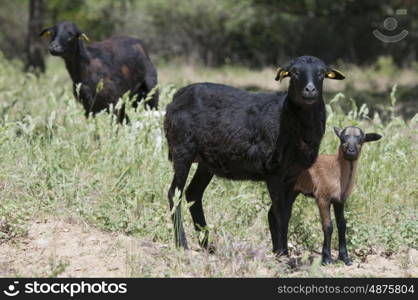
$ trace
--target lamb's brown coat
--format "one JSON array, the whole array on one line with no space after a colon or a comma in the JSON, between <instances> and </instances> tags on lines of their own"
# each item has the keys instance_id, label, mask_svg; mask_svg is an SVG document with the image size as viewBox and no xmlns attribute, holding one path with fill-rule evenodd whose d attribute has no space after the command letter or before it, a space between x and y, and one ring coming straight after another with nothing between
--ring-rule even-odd
<instances>
[{"instance_id":1,"label":"lamb's brown coat","mask_svg":"<svg viewBox=\"0 0 418 300\"><path fill-rule=\"evenodd\" d=\"M355 184L355 177L358 163L358 159L354 161L345 160L340 146L337 155L320 155L313 166L309 169L303 172L296 183L295 190L306 195L311 195L318 200L322 199L326 201L337 201L343 203L351 194Z\"/></svg>"},{"instance_id":2,"label":"lamb's brown coat","mask_svg":"<svg viewBox=\"0 0 418 300\"><path fill-rule=\"evenodd\" d=\"M331 237L333 229L331 218L330 207L332 203L338 227L339 243L339 259L343 260L348 266L352 263L348 256L345 237L346 223L344 216L344 207L346 199L351 195L355 184L355 177L363 143L373 141L379 140L381 135L374 133L364 134L360 128L351 126L342 130L338 128L334 128L335 133L340 139L340 144L336 155L320 155L311 168L302 172L297 181L294 189L296 195L301 193L316 199L319 210L324 236L324 242L322 252L322 259L325 264L332 262L331 255Z\"/></svg>"}]
</instances>

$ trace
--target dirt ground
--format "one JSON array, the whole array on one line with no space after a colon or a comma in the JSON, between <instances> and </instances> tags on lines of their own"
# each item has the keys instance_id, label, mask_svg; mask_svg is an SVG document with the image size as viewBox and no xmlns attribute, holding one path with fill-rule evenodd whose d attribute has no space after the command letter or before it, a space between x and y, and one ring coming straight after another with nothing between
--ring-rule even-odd
<instances>
[{"instance_id":1,"label":"dirt ground","mask_svg":"<svg viewBox=\"0 0 418 300\"><path fill-rule=\"evenodd\" d=\"M132 257L138 257L138 252L142 261L154 261L161 259L161 264L165 264L163 254L169 252L168 246L154 243L150 241L143 241L119 234L113 234L107 233L70 219L46 218L35 222L30 226L28 236L6 242L0 245L0 277L12 277L16 276L31 277L114 277L141 276L141 274L132 273ZM369 255L365 262L355 263L348 267L339 264L325 267L320 266L313 276L328 277L418 277L418 250L410 249L396 256L388 258L378 255ZM293 258L285 263L297 265L288 275L292 277L307 276L312 273L310 264L297 264L297 258ZM190 251L192 256L200 256L205 254L195 251Z\"/></svg>"}]
</instances>

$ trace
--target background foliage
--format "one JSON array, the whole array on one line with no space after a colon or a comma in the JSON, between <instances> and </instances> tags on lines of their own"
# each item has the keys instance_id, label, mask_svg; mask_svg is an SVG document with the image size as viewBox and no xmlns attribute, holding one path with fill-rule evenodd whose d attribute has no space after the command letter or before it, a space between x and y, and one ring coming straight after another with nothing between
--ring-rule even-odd
<instances>
[{"instance_id":1,"label":"background foliage","mask_svg":"<svg viewBox=\"0 0 418 300\"><path fill-rule=\"evenodd\" d=\"M73 0L47 0L44 24L48 26L63 20L71 20L75 22L95 40L100 40L115 33L124 33L139 37L147 43L154 56L167 60L177 57L211 66L217 66L230 63L255 67L274 65L290 58L304 54L319 56L330 63L340 60L357 64L365 64L375 62L380 55L391 56L396 64L409 65L417 58L418 5L412 0L372 0L368 1L356 0L222 0L147 0L95 1ZM1 1L0 6L0 25L3 30L0 34L0 48L7 57L24 57L24 37L27 30L28 0L19 1ZM384 34L393 35L406 28L410 34L403 40L394 44L386 44L375 38L372 33L373 29L379 29ZM398 21L397 31L389 32L383 28L383 20L389 16L395 16ZM407 15L396 16L396 9L407 9Z\"/></svg>"}]
</instances>

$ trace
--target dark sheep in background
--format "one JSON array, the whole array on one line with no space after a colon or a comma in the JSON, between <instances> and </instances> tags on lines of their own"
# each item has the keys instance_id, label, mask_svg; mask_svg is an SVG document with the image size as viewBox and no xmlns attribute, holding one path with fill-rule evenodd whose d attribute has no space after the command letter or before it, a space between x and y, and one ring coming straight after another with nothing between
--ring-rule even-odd
<instances>
[{"instance_id":1,"label":"dark sheep in background","mask_svg":"<svg viewBox=\"0 0 418 300\"><path fill-rule=\"evenodd\" d=\"M324 134L326 117L325 106L322 96L323 78L345 79L341 73L327 66L317 57L303 56L296 59L286 68L279 68L276 80L280 80L285 77L290 77L290 84L287 92L273 93L253 93L220 84L206 83L193 84L181 89L174 95L173 102L167 106L164 126L169 148L169 157L172 161L174 169L174 177L168 193L170 209L174 208L173 197L177 188L182 193L192 162L198 162L197 170L186 191L186 200L193 203L190 210L196 230L205 230L205 237L201 243L203 247L210 249L202 205L202 197L205 189L214 175L234 180L244 180L265 181L272 201L268 217L274 252L279 255L288 254L287 243L288 224L295 196L294 185L301 172L311 167L317 157L321 140ZM181 211L178 205L172 216L175 231L176 245L187 248L187 243L181 219Z\"/></svg>"},{"instance_id":2,"label":"dark sheep in background","mask_svg":"<svg viewBox=\"0 0 418 300\"><path fill-rule=\"evenodd\" d=\"M347 127L342 130L338 128L334 128L335 133L340 139L340 144L336 155L320 155L312 167L301 174L295 186L295 190L297 194L301 193L316 199L320 214L324 236L324 240L322 252L322 260L323 264L328 264L332 262L331 253L331 238L333 229L330 211L330 207L333 203L338 232L339 240L339 254L338 258L348 265L352 264L347 252L345 230L346 232L346 222L344 216L344 208L346 199L350 196L354 186L357 167L363 143L380 140L381 135L374 133L369 133L365 134L359 127Z\"/></svg>"},{"instance_id":3,"label":"dark sheep in background","mask_svg":"<svg viewBox=\"0 0 418 300\"><path fill-rule=\"evenodd\" d=\"M109 109L110 104L116 105L120 97L129 90L131 97L137 96L134 106L152 90L157 84L157 73L142 42L137 39L124 36L114 36L109 39L86 46L83 39L89 40L85 34L80 31L74 23L68 22L60 22L54 26L43 30L40 35L46 37L51 36L49 50L52 55L62 57L73 82L73 91L75 96L83 105L87 116L91 113L95 114L105 109ZM146 103L149 108L158 108L158 94L156 90L151 100ZM117 111L119 123L125 118L124 107ZM96 90L100 82L104 83L102 89ZM81 84L79 92L77 88L77 84Z\"/></svg>"}]
</instances>

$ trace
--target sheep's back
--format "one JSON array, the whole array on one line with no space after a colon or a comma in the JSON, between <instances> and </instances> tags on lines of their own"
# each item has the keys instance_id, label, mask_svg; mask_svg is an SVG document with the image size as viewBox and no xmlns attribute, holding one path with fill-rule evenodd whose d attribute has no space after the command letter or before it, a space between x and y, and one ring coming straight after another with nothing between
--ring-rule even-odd
<instances>
[{"instance_id":1,"label":"sheep's back","mask_svg":"<svg viewBox=\"0 0 418 300\"><path fill-rule=\"evenodd\" d=\"M91 56L84 75L85 79L83 81L88 84L94 89L100 80L104 81L105 87L113 88L114 97L118 98L127 91L135 88L139 83L144 82L148 76L155 85L157 82L157 73L155 68L149 58L145 47L139 39L123 36L115 36L109 39L91 44L87 48ZM109 98L109 92L103 93Z\"/></svg>"},{"instance_id":2,"label":"sheep's back","mask_svg":"<svg viewBox=\"0 0 418 300\"><path fill-rule=\"evenodd\" d=\"M207 164L212 171L219 176L236 179L247 179L262 180L267 173L272 172L277 167L277 163L274 159L276 142L278 137L281 110L284 99L284 94L278 93L253 93L223 85L207 83L191 85L178 91L175 95L172 103L167 106L167 110L165 126L169 145L175 148L181 146L185 147L194 146L196 150L196 161Z\"/></svg>"}]
</instances>

